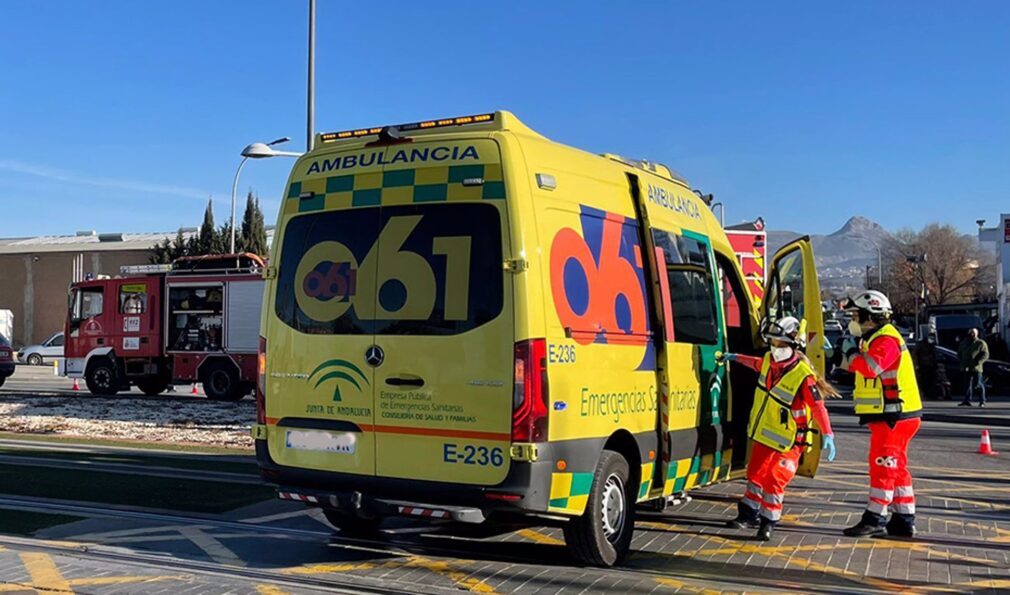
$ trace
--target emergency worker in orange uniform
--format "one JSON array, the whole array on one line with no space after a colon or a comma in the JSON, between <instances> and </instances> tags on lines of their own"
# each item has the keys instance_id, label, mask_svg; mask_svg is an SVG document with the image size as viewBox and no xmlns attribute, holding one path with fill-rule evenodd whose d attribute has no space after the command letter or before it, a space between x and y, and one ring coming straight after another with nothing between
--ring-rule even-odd
<instances>
[{"instance_id":1,"label":"emergency worker in orange uniform","mask_svg":"<svg viewBox=\"0 0 1010 595\"><path fill-rule=\"evenodd\" d=\"M861 424L870 429L869 466L870 488L867 507L859 523L844 530L844 534L850 536L868 536L886 533L898 537L913 537L915 533L915 499L908 465L907 448L920 427L922 405L913 364L904 339L891 323L891 304L885 295L877 291L866 291L847 301L843 307L853 315L848 329L855 339L843 344L843 367L856 375L853 396L856 413Z\"/></svg>"},{"instance_id":2,"label":"emergency worker in orange uniform","mask_svg":"<svg viewBox=\"0 0 1010 595\"><path fill-rule=\"evenodd\" d=\"M748 483L742 499L738 502L738 516L726 524L733 528L758 527L757 539L768 541L782 514L785 489L795 476L800 458L812 439L809 423L811 417L818 422L828 460L833 461L836 453L830 421L822 400L824 393L835 394L830 385L819 379L801 350L804 344L799 321L793 317L786 317L776 322L763 321L760 333L771 349L762 358L730 353L723 355L723 360L740 363L758 372L759 378L748 426L751 450L747 471Z\"/></svg>"}]
</instances>

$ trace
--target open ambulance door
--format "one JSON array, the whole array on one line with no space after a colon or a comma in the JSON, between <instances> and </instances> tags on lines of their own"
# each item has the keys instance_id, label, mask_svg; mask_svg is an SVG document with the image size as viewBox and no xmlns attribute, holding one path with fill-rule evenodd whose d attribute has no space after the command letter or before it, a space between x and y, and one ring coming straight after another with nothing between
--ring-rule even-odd
<instances>
[{"instance_id":1,"label":"open ambulance door","mask_svg":"<svg viewBox=\"0 0 1010 595\"><path fill-rule=\"evenodd\" d=\"M761 315L773 321L792 316L801 321L801 328L805 327L807 346L805 352L817 373L823 377L825 373L824 325L820 290L810 238L805 236L786 245L774 255L769 272L764 299L761 308ZM813 478L819 465L821 446L820 433L815 433L812 440L813 444L802 457L797 474ZM811 427L817 431L816 423L811 419Z\"/></svg>"}]
</instances>

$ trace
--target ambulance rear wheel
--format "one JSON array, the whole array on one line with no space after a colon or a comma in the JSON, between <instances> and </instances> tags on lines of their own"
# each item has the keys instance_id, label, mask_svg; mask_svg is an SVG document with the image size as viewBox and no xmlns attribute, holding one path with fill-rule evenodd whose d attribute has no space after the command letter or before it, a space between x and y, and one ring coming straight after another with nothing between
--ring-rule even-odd
<instances>
[{"instance_id":1,"label":"ambulance rear wheel","mask_svg":"<svg viewBox=\"0 0 1010 595\"><path fill-rule=\"evenodd\" d=\"M342 533L350 536L369 537L377 535L384 518L378 517L364 518L348 513L337 510L327 509L323 509L323 513L328 522L336 528Z\"/></svg>"},{"instance_id":2,"label":"ambulance rear wheel","mask_svg":"<svg viewBox=\"0 0 1010 595\"><path fill-rule=\"evenodd\" d=\"M216 362L208 364L201 376L204 391L209 399L219 401L238 401L245 396L241 389L239 379L234 365L229 362Z\"/></svg>"},{"instance_id":3,"label":"ambulance rear wheel","mask_svg":"<svg viewBox=\"0 0 1010 595\"><path fill-rule=\"evenodd\" d=\"M628 554L634 529L635 499L629 484L630 475L629 466L625 458L616 452L605 450L598 461L585 511L581 517L569 521L563 528L568 551L580 562L587 565L608 567L620 563Z\"/></svg>"},{"instance_id":4,"label":"ambulance rear wheel","mask_svg":"<svg viewBox=\"0 0 1010 595\"><path fill-rule=\"evenodd\" d=\"M109 360L104 358L95 361L90 364L85 374L85 379L87 387L91 393L95 395L106 396L114 395L119 391L120 383L115 365Z\"/></svg>"}]
</instances>

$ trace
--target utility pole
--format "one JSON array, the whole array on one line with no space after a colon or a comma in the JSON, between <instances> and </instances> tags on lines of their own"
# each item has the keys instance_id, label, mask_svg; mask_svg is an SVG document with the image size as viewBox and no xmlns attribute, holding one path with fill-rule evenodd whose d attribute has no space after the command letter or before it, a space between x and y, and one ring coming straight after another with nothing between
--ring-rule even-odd
<instances>
[{"instance_id":1,"label":"utility pole","mask_svg":"<svg viewBox=\"0 0 1010 595\"><path fill-rule=\"evenodd\" d=\"M314 143L315 99L315 24L316 4L316 0L309 0L308 60L307 97L307 128L306 151L312 151Z\"/></svg>"}]
</instances>

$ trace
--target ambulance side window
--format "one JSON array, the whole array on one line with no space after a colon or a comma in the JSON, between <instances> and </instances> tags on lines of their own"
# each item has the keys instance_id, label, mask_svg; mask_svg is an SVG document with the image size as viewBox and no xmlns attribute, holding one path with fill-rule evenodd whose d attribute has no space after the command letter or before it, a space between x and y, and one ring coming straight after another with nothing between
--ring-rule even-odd
<instances>
[{"instance_id":1,"label":"ambulance side window","mask_svg":"<svg viewBox=\"0 0 1010 595\"><path fill-rule=\"evenodd\" d=\"M674 342L697 344L718 344L718 323L713 264L706 243L695 239L655 229L652 233L656 248L663 251L669 288L674 338Z\"/></svg>"}]
</instances>

